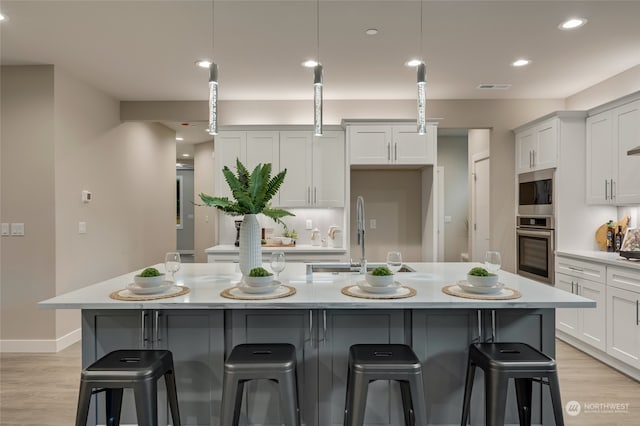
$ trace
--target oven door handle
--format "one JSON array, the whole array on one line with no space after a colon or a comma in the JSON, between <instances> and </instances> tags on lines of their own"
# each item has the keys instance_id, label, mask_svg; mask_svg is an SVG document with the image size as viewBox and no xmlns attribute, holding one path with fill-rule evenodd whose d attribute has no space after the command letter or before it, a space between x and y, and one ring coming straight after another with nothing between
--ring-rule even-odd
<instances>
[{"instance_id":1,"label":"oven door handle","mask_svg":"<svg viewBox=\"0 0 640 426\"><path fill-rule=\"evenodd\" d=\"M551 238L552 236L553 230L545 230L527 229L519 228L516 230L516 234L520 236L540 237L547 238Z\"/></svg>"}]
</instances>

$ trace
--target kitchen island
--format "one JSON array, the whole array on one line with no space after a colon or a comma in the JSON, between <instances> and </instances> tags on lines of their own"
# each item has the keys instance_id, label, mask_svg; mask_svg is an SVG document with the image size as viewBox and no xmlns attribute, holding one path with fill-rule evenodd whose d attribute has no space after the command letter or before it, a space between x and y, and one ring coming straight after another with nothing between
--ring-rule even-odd
<instances>
[{"instance_id":1,"label":"kitchen island","mask_svg":"<svg viewBox=\"0 0 640 426\"><path fill-rule=\"evenodd\" d=\"M341 289L362 279L359 274L314 273L312 278L307 277L304 264L290 263L281 275L282 282L296 289L296 293L288 297L269 300L242 300L222 298L220 293L240 280L237 264L184 264L176 276L177 284L190 287L190 293L181 296L144 302L112 300L108 295L132 282L136 271L39 303L42 308L82 309L83 365L87 365L111 350L125 348L166 348L173 351L182 421L187 425L217 425L219 418L224 358L235 345L248 342L282 342L294 344L297 350L301 410L304 425L342 425L349 345L357 343L405 343L411 345L423 363L429 425L459 424L468 344L477 341L523 341L555 357L555 308L593 308L596 302L507 272L500 272L500 280L505 286L519 291L523 296L510 300L482 300L462 298L444 294L441 288L464 278L473 263L408 263L416 272L399 274L398 281L416 290L415 297L379 300L356 298L341 293ZM256 382L249 385L242 418L244 424L278 425L279 419L277 386L270 382ZM366 424L402 425L402 413L398 388L394 383L376 382L370 385ZM553 424L548 393L534 383L533 419L536 424ZM483 423L482 373L478 374L471 412L472 424ZM126 398L122 423L136 423L131 398ZM509 393L507 423L517 423L515 396ZM161 404L161 424L168 424L167 408ZM96 424L105 424L100 409L100 415L91 417Z\"/></svg>"}]
</instances>

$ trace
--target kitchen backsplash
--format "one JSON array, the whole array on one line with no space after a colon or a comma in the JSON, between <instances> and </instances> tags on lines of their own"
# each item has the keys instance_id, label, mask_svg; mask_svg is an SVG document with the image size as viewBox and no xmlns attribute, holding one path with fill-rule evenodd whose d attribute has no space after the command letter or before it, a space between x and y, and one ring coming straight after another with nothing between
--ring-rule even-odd
<instances>
[{"instance_id":1,"label":"kitchen backsplash","mask_svg":"<svg viewBox=\"0 0 640 426\"><path fill-rule=\"evenodd\" d=\"M311 230L305 230L306 220L312 220L312 228L318 228L322 238L326 238L330 225L337 225L341 227L344 235L345 230L344 215L344 208L327 208L323 209L301 208L299 209L286 209L296 215L293 217L286 217L282 220L286 223L289 230L296 230L298 234L297 244L306 245L311 244ZM219 233L218 244L224 245L235 243L236 235L234 220L242 220L242 217L234 217L220 214L219 219ZM261 227L274 229L274 236L281 236L283 232L283 227L272 220L260 214L258 217Z\"/></svg>"},{"instance_id":2,"label":"kitchen backsplash","mask_svg":"<svg viewBox=\"0 0 640 426\"><path fill-rule=\"evenodd\" d=\"M629 227L635 228L640 227L640 223L638 222L640 210L640 206L632 206L628 207L618 207L618 220L623 218L625 215L629 215L631 217Z\"/></svg>"}]
</instances>

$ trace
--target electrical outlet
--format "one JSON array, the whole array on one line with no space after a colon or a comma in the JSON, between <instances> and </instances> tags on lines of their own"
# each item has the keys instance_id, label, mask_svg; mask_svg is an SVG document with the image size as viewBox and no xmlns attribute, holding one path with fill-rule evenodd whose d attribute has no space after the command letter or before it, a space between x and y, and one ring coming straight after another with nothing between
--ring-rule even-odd
<instances>
[{"instance_id":1,"label":"electrical outlet","mask_svg":"<svg viewBox=\"0 0 640 426\"><path fill-rule=\"evenodd\" d=\"M25 232L24 223L11 223L10 227L11 229L11 235L14 236L24 236Z\"/></svg>"},{"instance_id":2,"label":"electrical outlet","mask_svg":"<svg viewBox=\"0 0 640 426\"><path fill-rule=\"evenodd\" d=\"M2 223L1 226L1 235L4 236L9 236L10 234L10 230L9 223Z\"/></svg>"},{"instance_id":3,"label":"electrical outlet","mask_svg":"<svg viewBox=\"0 0 640 426\"><path fill-rule=\"evenodd\" d=\"M370 229L376 229L377 225L377 223L376 219L370 219Z\"/></svg>"},{"instance_id":4,"label":"electrical outlet","mask_svg":"<svg viewBox=\"0 0 640 426\"><path fill-rule=\"evenodd\" d=\"M305 223L305 229L307 230L311 230L313 229L312 225L312 221L311 219L307 219Z\"/></svg>"}]
</instances>

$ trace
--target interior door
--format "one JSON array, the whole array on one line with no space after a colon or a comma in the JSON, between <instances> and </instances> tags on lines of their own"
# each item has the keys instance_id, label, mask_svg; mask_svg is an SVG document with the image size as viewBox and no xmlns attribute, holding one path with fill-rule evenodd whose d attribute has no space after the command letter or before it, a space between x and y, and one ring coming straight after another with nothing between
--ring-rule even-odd
<instances>
[{"instance_id":1,"label":"interior door","mask_svg":"<svg viewBox=\"0 0 640 426\"><path fill-rule=\"evenodd\" d=\"M484 254L489 248L490 236L489 228L490 218L490 159L488 153L481 153L473 156L472 175L472 223L471 227L472 235L472 247L471 260L475 262L482 262Z\"/></svg>"}]
</instances>

